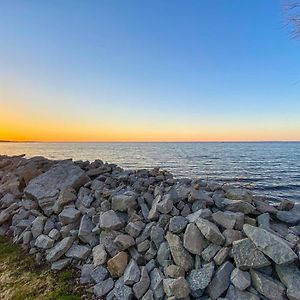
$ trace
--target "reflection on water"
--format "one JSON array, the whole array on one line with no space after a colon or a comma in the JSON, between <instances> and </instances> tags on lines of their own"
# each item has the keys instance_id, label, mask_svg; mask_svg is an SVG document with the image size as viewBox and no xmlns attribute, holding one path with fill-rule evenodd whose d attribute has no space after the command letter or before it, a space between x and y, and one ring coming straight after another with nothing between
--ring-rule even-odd
<instances>
[{"instance_id":1,"label":"reflection on water","mask_svg":"<svg viewBox=\"0 0 300 300\"><path fill-rule=\"evenodd\" d=\"M285 198L300 201L300 142L282 143L276 143L0 143L0 154L14 155L25 153L28 157L40 155L53 159L59 159L72 158L76 160L91 160L100 159L104 161L116 163L125 168L150 168L157 166L168 170L178 177L198 177L211 179L224 182L238 182L262 194L275 198Z\"/></svg>"}]
</instances>

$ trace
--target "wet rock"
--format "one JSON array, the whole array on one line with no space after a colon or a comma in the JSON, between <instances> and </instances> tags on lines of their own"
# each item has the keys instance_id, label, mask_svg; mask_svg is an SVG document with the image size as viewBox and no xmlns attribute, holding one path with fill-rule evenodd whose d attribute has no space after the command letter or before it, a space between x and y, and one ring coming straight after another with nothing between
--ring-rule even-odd
<instances>
[{"instance_id":1,"label":"wet rock","mask_svg":"<svg viewBox=\"0 0 300 300\"><path fill-rule=\"evenodd\" d=\"M284 295L285 289L283 285L278 281L273 280L272 278L262 274L262 273L258 272L254 270L251 270L251 273L252 283L255 289L261 294L271 300L281 300L285 299Z\"/></svg>"},{"instance_id":2,"label":"wet rock","mask_svg":"<svg viewBox=\"0 0 300 300\"><path fill-rule=\"evenodd\" d=\"M234 266L228 261L219 267L214 276L208 287L208 293L210 297L214 300L217 299L226 291L230 284L230 277L231 273L234 268Z\"/></svg>"},{"instance_id":3,"label":"wet rock","mask_svg":"<svg viewBox=\"0 0 300 300\"><path fill-rule=\"evenodd\" d=\"M184 247L183 247L179 236L173 234L169 232L168 232L166 236L166 239L169 245L172 256L174 261L176 265L180 266L186 271L192 269L194 263L192 257Z\"/></svg>"},{"instance_id":4,"label":"wet rock","mask_svg":"<svg viewBox=\"0 0 300 300\"><path fill-rule=\"evenodd\" d=\"M196 222L197 227L199 228L204 237L213 243L221 246L222 245L224 244L225 240L224 236L222 235L217 226L213 223L207 220L202 218L198 218Z\"/></svg>"},{"instance_id":5,"label":"wet rock","mask_svg":"<svg viewBox=\"0 0 300 300\"><path fill-rule=\"evenodd\" d=\"M262 252L256 248L256 247L250 239L246 238L247 239L244 239L233 242L232 255L233 253L234 260L237 268L245 269L252 268L259 268L264 267L270 265L270 261L266 258Z\"/></svg>"},{"instance_id":6,"label":"wet rock","mask_svg":"<svg viewBox=\"0 0 300 300\"><path fill-rule=\"evenodd\" d=\"M107 265L107 267L112 277L118 277L122 276L124 272L128 262L128 257L127 253L122 251L123 252L120 252L112 258L108 260Z\"/></svg>"},{"instance_id":7,"label":"wet rock","mask_svg":"<svg viewBox=\"0 0 300 300\"><path fill-rule=\"evenodd\" d=\"M261 228L259 228L246 224L245 224L243 228L245 234L249 237L256 247L269 257L277 264L286 264L295 260L297 256L284 240L277 236Z\"/></svg>"}]
</instances>

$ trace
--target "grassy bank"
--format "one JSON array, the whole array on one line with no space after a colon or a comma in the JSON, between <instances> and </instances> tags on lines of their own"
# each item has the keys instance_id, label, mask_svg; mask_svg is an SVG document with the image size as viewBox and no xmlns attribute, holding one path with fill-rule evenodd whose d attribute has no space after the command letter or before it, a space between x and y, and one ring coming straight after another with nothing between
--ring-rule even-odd
<instances>
[{"instance_id":1,"label":"grassy bank","mask_svg":"<svg viewBox=\"0 0 300 300\"><path fill-rule=\"evenodd\" d=\"M74 277L72 271L68 270L55 274L48 269L47 266L38 266L32 257L31 257L17 245L12 244L7 238L0 237L0 300L23 300L27 299L60 300L78 300L82 298L74 291L75 284L73 279Z\"/></svg>"}]
</instances>

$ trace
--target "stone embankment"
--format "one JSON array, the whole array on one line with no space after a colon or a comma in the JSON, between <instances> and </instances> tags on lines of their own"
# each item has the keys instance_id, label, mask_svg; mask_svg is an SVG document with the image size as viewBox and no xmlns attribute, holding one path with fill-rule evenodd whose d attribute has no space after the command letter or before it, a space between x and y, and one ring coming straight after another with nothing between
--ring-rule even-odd
<instances>
[{"instance_id":1,"label":"stone embankment","mask_svg":"<svg viewBox=\"0 0 300 300\"><path fill-rule=\"evenodd\" d=\"M252 195L248 190L195 179L174 179L171 173L157 169L149 170L124 170L117 166L97 160L91 163L84 161L51 161L39 156L33 158L0 156L0 234L10 236L40 262L48 262L53 270L60 270L70 265L80 271L80 282L93 292L97 299L171 299L249 299L300 300L299 252L300 248L300 205L285 201L277 205L271 205L262 198Z\"/></svg>"}]
</instances>

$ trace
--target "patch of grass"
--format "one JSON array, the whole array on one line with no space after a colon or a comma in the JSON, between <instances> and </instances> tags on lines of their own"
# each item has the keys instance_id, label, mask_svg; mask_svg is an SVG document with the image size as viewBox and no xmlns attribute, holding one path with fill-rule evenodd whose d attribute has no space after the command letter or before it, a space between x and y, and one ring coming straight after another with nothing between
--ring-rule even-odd
<instances>
[{"instance_id":1,"label":"patch of grass","mask_svg":"<svg viewBox=\"0 0 300 300\"><path fill-rule=\"evenodd\" d=\"M79 300L82 298L74 292L75 285L73 280L74 276L73 272L70 270L66 270L56 274L50 271L46 265L40 266L37 265L32 257L31 257L17 245L15 245L5 238L0 237L0 300L33 300L37 299L48 300Z\"/></svg>"}]
</instances>

